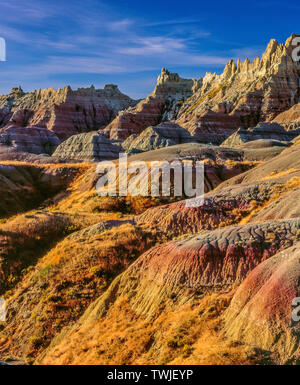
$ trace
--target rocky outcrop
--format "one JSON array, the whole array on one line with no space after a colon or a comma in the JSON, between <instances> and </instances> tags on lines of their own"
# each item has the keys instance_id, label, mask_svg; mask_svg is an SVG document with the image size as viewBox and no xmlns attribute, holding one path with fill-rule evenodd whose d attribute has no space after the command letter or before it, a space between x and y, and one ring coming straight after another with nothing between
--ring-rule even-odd
<instances>
[{"instance_id":1,"label":"rocky outcrop","mask_svg":"<svg viewBox=\"0 0 300 385\"><path fill-rule=\"evenodd\" d=\"M16 151L21 152L26 152L36 154L47 154L51 155L60 143L60 141L56 135L52 132L44 128L37 127L33 126L27 127L21 127L13 125L8 125L0 129L0 146L6 146Z\"/></svg>"},{"instance_id":2,"label":"rocky outcrop","mask_svg":"<svg viewBox=\"0 0 300 385\"><path fill-rule=\"evenodd\" d=\"M261 181L274 181L277 179L281 179L285 184L292 176L296 177L300 176L300 142L299 142L284 150L277 156L269 160L263 164L256 167L252 170L247 171L243 174L233 178L229 181L225 181L224 183L219 186L219 189L235 185L239 185L249 183L261 183Z\"/></svg>"},{"instance_id":3,"label":"rocky outcrop","mask_svg":"<svg viewBox=\"0 0 300 385\"><path fill-rule=\"evenodd\" d=\"M120 147L114 144L107 138L97 132L74 135L59 145L53 155L54 158L58 158L96 162L103 160L107 160L114 159L118 157L120 151Z\"/></svg>"},{"instance_id":4,"label":"rocky outcrop","mask_svg":"<svg viewBox=\"0 0 300 385\"><path fill-rule=\"evenodd\" d=\"M229 61L221 75L207 73L205 77L197 81L181 79L177 74L170 74L167 70L163 69L154 92L132 109L122 112L107 128L106 134L115 139L124 139L133 134L138 134L148 126L154 126L165 120L175 119L178 124L187 129L195 139L204 143L220 144L239 127L246 128L253 126L260 122L273 120L277 115L293 106L298 100L300 94L299 87L300 66L291 58L293 34L284 44L279 45L276 40L271 40L261 59L257 57L252 63L247 59L243 62L234 63L233 60Z\"/></svg>"},{"instance_id":5,"label":"rocky outcrop","mask_svg":"<svg viewBox=\"0 0 300 385\"><path fill-rule=\"evenodd\" d=\"M274 122L276 122L280 124L286 128L288 130L300 129L300 103L298 103L286 111L283 112L278 115L274 120Z\"/></svg>"},{"instance_id":6,"label":"rocky outcrop","mask_svg":"<svg viewBox=\"0 0 300 385\"><path fill-rule=\"evenodd\" d=\"M287 142L291 141L300 134L300 129L294 130L285 130L282 126L277 123L271 123L262 123L258 124L255 128L250 128L246 129L244 128L240 128L233 134L222 143L222 146L227 147L231 147L235 148L248 142L255 141L263 139L280 141L283 142ZM271 144L269 141L269 145Z\"/></svg>"},{"instance_id":7,"label":"rocky outcrop","mask_svg":"<svg viewBox=\"0 0 300 385\"><path fill-rule=\"evenodd\" d=\"M179 108L186 99L192 95L193 89L196 82L195 80L182 79L177 74L173 74L163 68L159 77L154 91L147 98L140 101L136 107L120 112L116 119L105 129L106 134L111 137L109 138L121 140L128 138L131 134L139 134L145 129L150 126L157 126L161 121L173 119L176 115Z\"/></svg>"},{"instance_id":8,"label":"rocky outcrop","mask_svg":"<svg viewBox=\"0 0 300 385\"><path fill-rule=\"evenodd\" d=\"M60 139L64 140L75 134L96 130L107 125L117 114L120 110L125 109L136 104L136 102L127 96L121 93L115 85L107 85L102 89L97 89L93 86L85 89L83 88L74 91L68 86L62 89L41 89L28 93L24 93L21 88L15 88L7 95L0 96L0 122L1 126L11 123L18 126L38 126L53 131Z\"/></svg>"},{"instance_id":9,"label":"rocky outcrop","mask_svg":"<svg viewBox=\"0 0 300 385\"><path fill-rule=\"evenodd\" d=\"M189 143L194 141L189 132L176 124L169 122L164 122L157 126L151 126L144 130L141 134L137 135L132 135L123 142L122 146L127 153L135 153L154 150L161 148L175 145L183 143Z\"/></svg>"},{"instance_id":10,"label":"rocky outcrop","mask_svg":"<svg viewBox=\"0 0 300 385\"><path fill-rule=\"evenodd\" d=\"M234 284L242 282L246 277L258 264L274 255L279 251L288 248L297 242L297 231L300 227L298 219L284 221L278 221L219 229L205 234L198 234L193 237L156 246L145 253L125 272L115 280L107 292L94 303L89 314L84 314L83 319L95 320L104 315L116 298L120 298L128 295L134 290L135 294L130 300L132 310L139 315L143 315L148 319L153 317L160 307L164 307L176 302L176 307L190 300L195 296L212 291L227 290Z\"/></svg>"},{"instance_id":11,"label":"rocky outcrop","mask_svg":"<svg viewBox=\"0 0 300 385\"><path fill-rule=\"evenodd\" d=\"M239 126L239 119L233 116L228 115L210 110L203 112L203 115L199 116L199 120L195 125L191 119L186 121L180 118L176 122L181 125L187 129L195 140L202 143L208 143L218 145L220 144L234 132L235 128Z\"/></svg>"},{"instance_id":12,"label":"rocky outcrop","mask_svg":"<svg viewBox=\"0 0 300 385\"><path fill-rule=\"evenodd\" d=\"M293 304L295 298L299 296L300 262L300 242L258 265L251 273L238 289L232 300L230 305L225 314L226 330L226 335L232 339L248 343L264 349L277 353L280 363L299 363L300 358L299 341L300 336L299 321L293 320L292 315L293 309L297 315L296 305L299 307L299 302Z\"/></svg>"},{"instance_id":13,"label":"rocky outcrop","mask_svg":"<svg viewBox=\"0 0 300 385\"><path fill-rule=\"evenodd\" d=\"M178 202L158 207L148 209L144 213L137 217L137 225L158 229L172 236L197 233L203 230L212 230L222 226L230 225L238 222L252 211L253 207L251 202L256 202L257 206L269 200L272 194L272 184L266 182L261 184L260 190L256 183L243 186L239 186L229 187L219 192L213 191L205 194L203 206L195 207L188 207L185 201Z\"/></svg>"},{"instance_id":14,"label":"rocky outcrop","mask_svg":"<svg viewBox=\"0 0 300 385\"><path fill-rule=\"evenodd\" d=\"M238 283L246 277L260 262L269 258L277 252L295 244L297 236L297 224L295 220L234 227L218 230L186 239L155 246L143 254L123 273L115 279L105 293L90 305L77 323L64 331L54 339L49 348L38 358L38 362L45 364L54 363L57 359L72 364L76 359L69 354L70 344L78 346L78 337L82 341L84 348L91 335L99 337L98 323L108 319L113 314L119 313L121 308L125 308L127 323L128 327L140 326L147 322L148 329L162 313L165 317L185 304L192 303L196 300L205 302L205 296L212 291L229 291L233 284ZM86 360L85 353L88 350L79 348L77 352ZM118 334L119 338L124 337L125 345L128 334ZM201 304L196 308L203 310ZM177 334L179 329L177 325Z\"/></svg>"},{"instance_id":15,"label":"rocky outcrop","mask_svg":"<svg viewBox=\"0 0 300 385\"><path fill-rule=\"evenodd\" d=\"M136 219L139 225L159 229L166 233L176 235L188 233L196 233L202 230L211 230L221 226L227 226L239 222L245 218L251 219L253 215L257 213L262 209L272 205L275 201L282 198L286 192L296 190L294 198L299 196L300 170L300 143L287 149L276 157L246 172L231 178L218 185L215 190L205 194L203 205L196 207L187 207L186 202L182 201L158 207L148 209ZM295 212L292 210L282 209L281 214L286 218L292 218ZM298 206L295 201L294 206Z\"/></svg>"},{"instance_id":16,"label":"rocky outcrop","mask_svg":"<svg viewBox=\"0 0 300 385\"><path fill-rule=\"evenodd\" d=\"M272 120L279 114L293 106L299 99L299 80L300 68L299 63L294 62L291 55L293 49L292 42L294 34L283 44L279 45L277 41L272 39L261 59L257 57L251 62L247 58L243 63L239 60L235 64L233 60L229 61L221 75L207 73L204 78L199 80L194 95L183 104L178 114L177 123L198 137L208 138L213 129L217 139L225 133L229 136L231 131L240 127L253 127L259 122Z\"/></svg>"}]
</instances>

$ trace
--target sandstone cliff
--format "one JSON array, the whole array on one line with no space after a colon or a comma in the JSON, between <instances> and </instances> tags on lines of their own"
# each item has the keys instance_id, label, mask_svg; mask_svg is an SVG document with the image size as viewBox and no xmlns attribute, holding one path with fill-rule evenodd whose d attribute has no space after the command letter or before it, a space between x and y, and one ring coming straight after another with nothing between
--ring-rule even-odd
<instances>
[{"instance_id":1,"label":"sandstone cliff","mask_svg":"<svg viewBox=\"0 0 300 385\"><path fill-rule=\"evenodd\" d=\"M106 129L106 134L115 139L124 139L133 134L138 134L148 126L154 126L165 120L176 119L179 125L189 130L194 139L202 142L220 144L239 127L247 128L260 122L273 120L277 115L293 106L297 102L300 95L299 86L300 65L291 59L293 34L284 44L280 44L272 38L261 58L257 57L251 63L248 58L242 63L239 59L236 64L233 60L228 62L222 74L208 73L197 81L182 79L176 74L172 74L163 68L158 80L156 87L153 93L139 103L136 107L122 112Z\"/></svg>"},{"instance_id":2,"label":"sandstone cliff","mask_svg":"<svg viewBox=\"0 0 300 385\"><path fill-rule=\"evenodd\" d=\"M213 131L216 136L220 135L220 141L227 133L227 137L235 128L254 126L259 122L272 120L279 114L297 103L299 96L299 80L300 68L299 63L294 62L291 56L293 47L292 43L293 35L283 44L279 44L276 40L272 39L269 44L261 59L257 56L251 63L248 58L243 62L229 61L221 75L207 73L204 78L199 80L195 92L192 97L185 102L178 113L178 123L202 140L208 140Z\"/></svg>"},{"instance_id":3,"label":"sandstone cliff","mask_svg":"<svg viewBox=\"0 0 300 385\"><path fill-rule=\"evenodd\" d=\"M7 95L0 96L0 124L3 126L10 123L20 126L38 126L53 131L60 139L64 140L72 135L98 129L107 125L117 114L121 110L135 105L137 103L127 96L121 93L115 85L107 85L102 89L97 89L93 86L85 89L83 88L74 91L68 86L62 89L41 89L28 93L24 93L21 88L15 88Z\"/></svg>"},{"instance_id":4,"label":"sandstone cliff","mask_svg":"<svg viewBox=\"0 0 300 385\"><path fill-rule=\"evenodd\" d=\"M114 139L125 139L133 134L140 134L145 128L159 124L163 120L168 120L174 118L180 106L186 99L192 95L194 85L197 84L195 80L182 79L176 74L171 73L163 68L159 77L154 92L140 102L136 107L120 112L116 119L112 123L107 126L106 131L109 136Z\"/></svg>"}]
</instances>

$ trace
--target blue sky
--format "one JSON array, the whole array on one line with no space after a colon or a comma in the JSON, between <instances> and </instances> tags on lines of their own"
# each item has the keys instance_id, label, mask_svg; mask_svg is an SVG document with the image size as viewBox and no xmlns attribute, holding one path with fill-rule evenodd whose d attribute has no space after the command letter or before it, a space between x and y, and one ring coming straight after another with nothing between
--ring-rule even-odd
<instances>
[{"instance_id":1,"label":"blue sky","mask_svg":"<svg viewBox=\"0 0 300 385\"><path fill-rule=\"evenodd\" d=\"M152 91L161 67L166 67L173 72L178 72L181 76L198 78L204 75L206 71L221 72L227 60L248 57L252 59L263 52L270 38L274 38L283 43L292 32L299 33L296 28L299 23L300 9L299 1L278 1L274 0L248 1L154 0L133 0L127 1L107 0L27 0L0 0L0 37L5 38L7 46L7 62L0 62L0 93L6 93L13 87L20 85L27 91L38 88L59 87L69 84L72 88L94 86L101 89L105 83L117 83L122 91L135 98L142 98Z\"/></svg>"}]
</instances>

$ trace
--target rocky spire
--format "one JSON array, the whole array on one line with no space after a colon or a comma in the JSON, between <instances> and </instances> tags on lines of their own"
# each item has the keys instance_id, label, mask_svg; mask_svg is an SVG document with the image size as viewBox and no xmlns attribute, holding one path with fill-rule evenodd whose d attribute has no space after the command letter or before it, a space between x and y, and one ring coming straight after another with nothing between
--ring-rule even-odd
<instances>
[{"instance_id":1,"label":"rocky spire","mask_svg":"<svg viewBox=\"0 0 300 385\"><path fill-rule=\"evenodd\" d=\"M9 94L9 96L22 97L24 94L24 92L21 86L20 85L17 87L12 88Z\"/></svg>"},{"instance_id":2,"label":"rocky spire","mask_svg":"<svg viewBox=\"0 0 300 385\"><path fill-rule=\"evenodd\" d=\"M157 81L157 85L163 84L169 82L179 82L180 80L180 78L178 74L176 73L170 73L166 68L162 68L161 73L158 78Z\"/></svg>"}]
</instances>

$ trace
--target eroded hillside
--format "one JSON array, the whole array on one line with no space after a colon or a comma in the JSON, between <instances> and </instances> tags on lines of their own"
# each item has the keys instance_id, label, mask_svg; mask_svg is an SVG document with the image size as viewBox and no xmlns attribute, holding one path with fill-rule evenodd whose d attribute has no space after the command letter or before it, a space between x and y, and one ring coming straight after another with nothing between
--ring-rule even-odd
<instances>
[{"instance_id":1,"label":"eroded hillside","mask_svg":"<svg viewBox=\"0 0 300 385\"><path fill-rule=\"evenodd\" d=\"M292 303L299 293L300 181L299 99L299 64L291 59L292 36L282 46L272 39L261 59L235 63L230 61L221 75L208 74L201 80L184 79L163 69L153 93L137 104L111 84L102 90L86 89L41 90L26 94L19 88L0 98L1 115L0 145L0 294L7 301L7 320L0 323L0 360L38 364L248 364L299 363L299 324L292 319ZM109 159L116 167L115 181L120 182L118 154L128 150L128 161L144 162L148 166L153 162L192 161L194 175L196 161L204 161L204 201L197 207L188 207L186 194L175 196L175 175L170 176L170 194L154 196L118 196L100 197L96 188L99 177L96 161ZM144 176L149 192L151 169ZM162 187L162 173L157 186ZM52 151L63 140L51 157Z\"/></svg>"}]
</instances>

